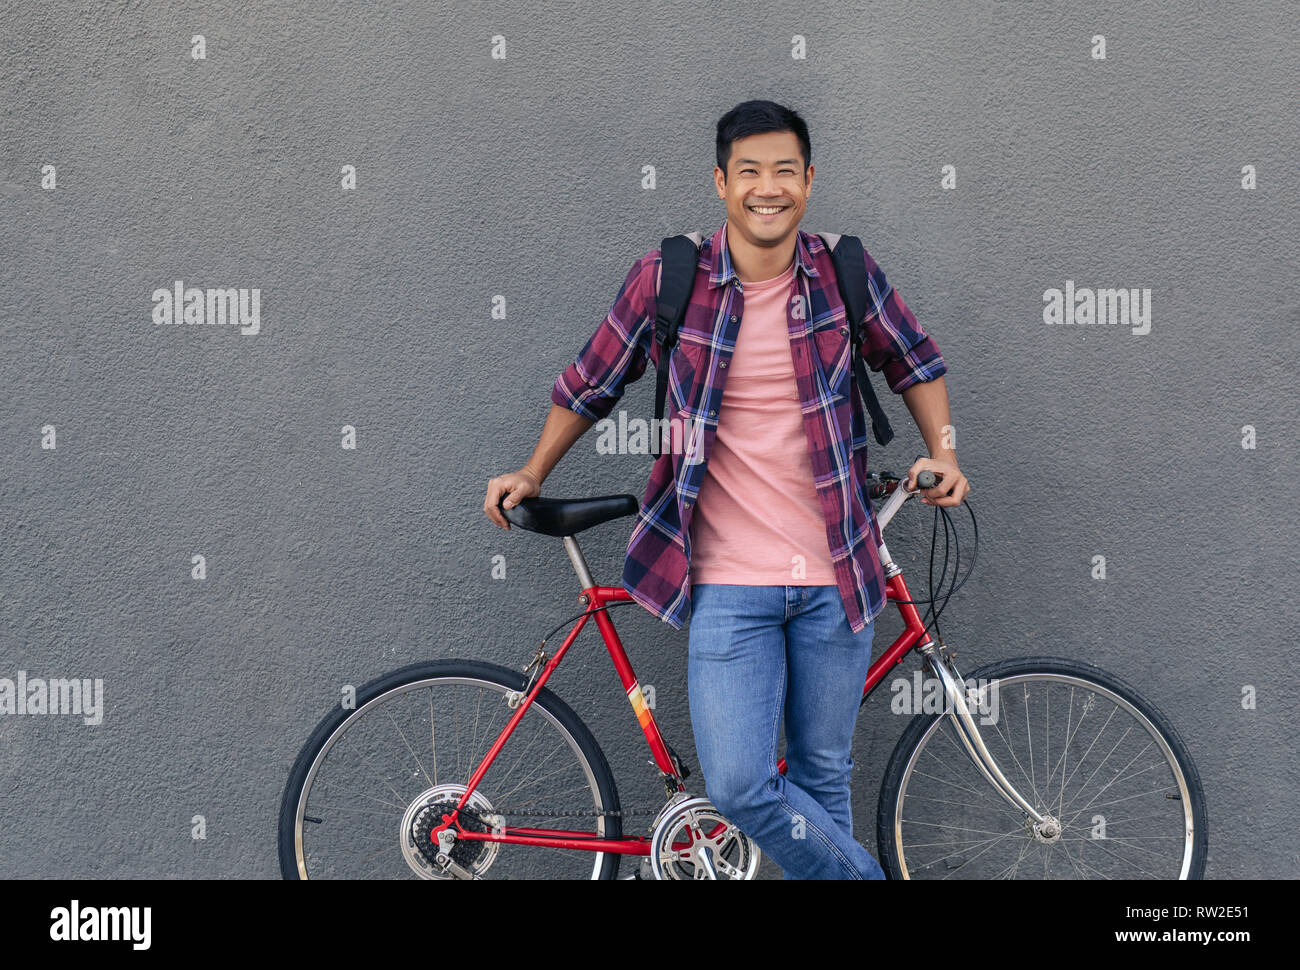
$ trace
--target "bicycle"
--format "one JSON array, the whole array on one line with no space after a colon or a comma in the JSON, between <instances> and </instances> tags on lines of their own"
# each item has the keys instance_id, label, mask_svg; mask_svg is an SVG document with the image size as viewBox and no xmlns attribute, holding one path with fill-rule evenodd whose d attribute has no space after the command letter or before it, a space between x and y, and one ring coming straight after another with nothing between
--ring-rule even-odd
<instances>
[{"instance_id":1,"label":"bicycle","mask_svg":"<svg viewBox=\"0 0 1300 970\"><path fill-rule=\"evenodd\" d=\"M502 513L515 526L561 539L580 582L582 611L551 630L522 671L476 660L413 663L362 686L353 708L338 708L321 721L295 761L282 799L278 835L281 872L287 878L617 878L623 855L639 857L640 868L627 879L753 879L762 860L759 847L686 784L690 770L662 735L608 612L614 606L635 605L625 588L596 585L575 537L580 531L637 512L639 503L631 494L574 500L529 498ZM890 757L877 802L878 857L889 878L1202 878L1208 835L1204 795L1195 765L1170 721L1125 682L1092 665L1054 656L993 662L963 679L942 636L930 636L948 599L913 600L883 541L879 546L889 600L898 608L906 628L870 667L861 703L912 650L918 651L935 702L912 716ZM608 762L587 725L546 685L586 624L594 618L664 783L664 805L623 810ZM911 492L888 472L869 475L871 500L886 500L876 517L882 532L907 499L937 481L927 470ZM624 833L624 820L652 816L646 835ZM549 658L545 642L572 620L574 626ZM927 624L915 608L927 602L934 619Z\"/></svg>"}]
</instances>

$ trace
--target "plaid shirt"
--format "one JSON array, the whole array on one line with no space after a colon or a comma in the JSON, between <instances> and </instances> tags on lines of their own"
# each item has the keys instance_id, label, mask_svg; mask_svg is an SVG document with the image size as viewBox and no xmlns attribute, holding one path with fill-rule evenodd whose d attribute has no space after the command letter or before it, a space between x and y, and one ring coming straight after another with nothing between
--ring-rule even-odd
<instances>
[{"instance_id":1,"label":"plaid shirt","mask_svg":"<svg viewBox=\"0 0 1300 970\"><path fill-rule=\"evenodd\" d=\"M831 254L818 235L797 231L794 284L802 299L791 299L787 312L788 333L816 490L822 504L832 565L850 627L858 633L885 607L885 583L877 545L882 541L873 506L862 490L867 468L868 422L855 392L847 316L838 291ZM622 585L638 603L678 630L690 611L690 523L717 428L717 416L743 312L743 286L732 266L724 225L701 245L694 288L670 360L665 419L700 428L699 448L665 448L654 463L627 550ZM607 417L629 383L641 377L650 358L659 365L654 333L661 252L656 248L633 264L608 315L577 356L553 384L552 401L596 422ZM869 303L862 348L869 369L883 373L894 393L947 372L939 350L868 253Z\"/></svg>"}]
</instances>

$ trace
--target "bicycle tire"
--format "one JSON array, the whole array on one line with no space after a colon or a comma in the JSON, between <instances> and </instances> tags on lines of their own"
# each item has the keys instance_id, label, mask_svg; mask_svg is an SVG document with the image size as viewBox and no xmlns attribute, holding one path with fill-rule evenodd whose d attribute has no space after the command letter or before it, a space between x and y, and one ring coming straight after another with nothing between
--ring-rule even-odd
<instances>
[{"instance_id":1,"label":"bicycle tire","mask_svg":"<svg viewBox=\"0 0 1300 970\"><path fill-rule=\"evenodd\" d=\"M1156 729L1174 757L1187 789L1193 827L1190 858L1185 879L1203 879L1208 843L1208 824L1203 787L1199 774L1183 740L1167 717L1123 680L1096 666L1066 658L1032 657L994 662L963 676L963 680L990 681L1019 675L1056 674L1091 682L1127 701ZM877 811L877 846L882 867L889 879L909 878L903 871L901 850L896 837L898 800L904 776L916 748L939 719L948 715L923 712L912 717L894 749L883 777Z\"/></svg>"},{"instance_id":2,"label":"bicycle tire","mask_svg":"<svg viewBox=\"0 0 1300 970\"><path fill-rule=\"evenodd\" d=\"M392 671L363 685L357 692L354 709L336 709L321 721L301 750L291 769L281 801L278 824L278 852L282 877L287 880L301 880L306 867L300 869L298 847L299 803L312 766L324 746L349 719L360 716L370 703L386 694L422 681L455 678L480 681L512 691L524 691L528 682L522 673L499 665L478 661L453 659L444 661L415 663ZM578 748L599 791L601 805L608 811L619 811L617 788L606 758L593 735L574 711L548 688L542 688L532 702L532 707L539 707L561 725ZM622 854L605 851L599 873L592 878L616 880ZM617 816L606 816L606 838L617 839L622 837L621 819Z\"/></svg>"}]
</instances>

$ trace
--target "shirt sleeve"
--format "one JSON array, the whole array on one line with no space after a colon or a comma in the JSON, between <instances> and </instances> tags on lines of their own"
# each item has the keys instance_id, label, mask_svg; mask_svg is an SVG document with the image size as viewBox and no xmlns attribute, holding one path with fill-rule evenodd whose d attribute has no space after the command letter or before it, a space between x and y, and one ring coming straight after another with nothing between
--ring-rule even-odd
<instances>
[{"instance_id":1,"label":"shirt sleeve","mask_svg":"<svg viewBox=\"0 0 1300 970\"><path fill-rule=\"evenodd\" d=\"M623 394L627 385L641 377L646 367L654 328L654 317L648 312L655 299L659 264L656 250L638 260L631 268L609 312L574 360L557 378L552 388L551 401L595 422L606 417Z\"/></svg>"},{"instance_id":2,"label":"shirt sleeve","mask_svg":"<svg viewBox=\"0 0 1300 970\"><path fill-rule=\"evenodd\" d=\"M868 308L863 327L864 334L862 352L870 368L876 372L883 372L892 391L898 393L917 383L933 380L946 373L947 367L934 340L921 327L912 312L868 252L865 257L868 280Z\"/></svg>"}]
</instances>

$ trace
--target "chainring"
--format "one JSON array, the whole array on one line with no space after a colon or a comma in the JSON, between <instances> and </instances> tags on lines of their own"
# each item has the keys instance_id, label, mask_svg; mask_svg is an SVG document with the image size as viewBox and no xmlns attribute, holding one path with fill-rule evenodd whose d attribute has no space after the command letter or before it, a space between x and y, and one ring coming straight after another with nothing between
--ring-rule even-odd
<instances>
[{"instance_id":1,"label":"chainring","mask_svg":"<svg viewBox=\"0 0 1300 970\"><path fill-rule=\"evenodd\" d=\"M649 865L657 880L748 879L756 878L762 853L755 843L717 810L706 797L678 797L667 804L653 828Z\"/></svg>"}]
</instances>

